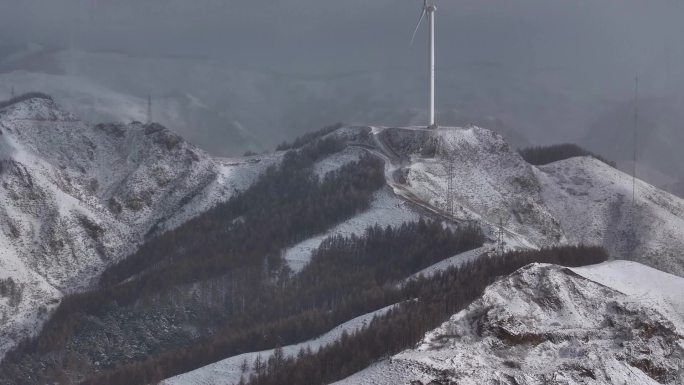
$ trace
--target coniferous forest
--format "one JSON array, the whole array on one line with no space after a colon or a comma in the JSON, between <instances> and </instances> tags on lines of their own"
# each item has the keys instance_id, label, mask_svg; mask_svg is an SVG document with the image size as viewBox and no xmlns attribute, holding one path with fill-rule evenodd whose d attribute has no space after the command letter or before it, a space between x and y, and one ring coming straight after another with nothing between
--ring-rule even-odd
<instances>
[{"instance_id":1,"label":"coniferous forest","mask_svg":"<svg viewBox=\"0 0 684 385\"><path fill-rule=\"evenodd\" d=\"M285 357L276 353L263 365L252 366L255 373L243 382L250 385L284 385L289 384L312 385L322 385L337 381L362 370L377 361L411 347L423 338L425 333L437 327L479 297L487 286L495 281L498 277L505 276L530 263L548 263L574 267L605 262L609 256L599 247L561 247L534 251L515 251L502 256L484 256L472 262L441 272L430 278L421 277L410 281L403 289L403 298L407 300L384 316L378 317L367 327L350 335L344 335L340 340L317 351L301 350L296 357Z\"/></svg>"},{"instance_id":2,"label":"coniferous forest","mask_svg":"<svg viewBox=\"0 0 684 385\"><path fill-rule=\"evenodd\" d=\"M98 287L92 291L65 297L41 332L9 353L0 368L0 383L26 384L38 382L113 384L144 384L184 372L235 354L299 342L316 336L347 320L402 300L401 293L392 288L397 280L445 258L480 246L484 239L479 229L468 227L446 227L439 222L421 221L393 228L370 227L361 237L327 239L314 254L312 261L300 274L292 275L281 257L284 248L319 233L367 208L375 191L384 186L383 162L367 155L319 178L311 171L315 160L340 150L343 144L335 138L317 138L285 154L279 166L268 169L254 185L225 203L175 229L150 240L135 253L105 271Z\"/></svg>"},{"instance_id":3,"label":"coniferous forest","mask_svg":"<svg viewBox=\"0 0 684 385\"><path fill-rule=\"evenodd\" d=\"M412 345L428 331L476 298L491 281L533 261L575 265L605 261L605 252L592 248L567 248L515 253L500 257L482 256L476 261L429 278L419 278L402 285L403 279L433 264L460 253L480 247L486 240L479 227L424 220L386 228L371 226L360 236L334 236L322 241L303 270L293 275L282 257L283 249L322 232L368 208L375 192L384 187L384 163L368 154L319 178L311 171L315 161L343 149L343 142L324 133L295 141L278 166L270 167L249 189L181 226L148 240L139 250L105 271L95 290L65 297L41 332L9 353L0 368L0 383L23 384L37 383L120 385L149 384L239 354L298 343L316 337L350 319L390 305L403 303L367 328L317 352L301 352L298 359L278 356L260 366L249 383L262 384L324 383L344 377L382 357Z\"/></svg>"},{"instance_id":4,"label":"coniferous forest","mask_svg":"<svg viewBox=\"0 0 684 385\"><path fill-rule=\"evenodd\" d=\"M550 163L575 157L589 156L594 158L615 168L616 167L616 163L583 148L575 144L557 144L559 145L541 146L537 146L525 148L518 151L521 156L529 163L535 165L545 165Z\"/></svg>"}]
</instances>

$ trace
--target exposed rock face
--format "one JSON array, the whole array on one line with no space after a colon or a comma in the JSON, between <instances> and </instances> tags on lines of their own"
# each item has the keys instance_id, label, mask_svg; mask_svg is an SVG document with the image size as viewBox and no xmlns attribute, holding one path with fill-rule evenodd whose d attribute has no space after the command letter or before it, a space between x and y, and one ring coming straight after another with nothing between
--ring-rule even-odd
<instances>
[{"instance_id":1,"label":"exposed rock face","mask_svg":"<svg viewBox=\"0 0 684 385\"><path fill-rule=\"evenodd\" d=\"M684 378L684 301L676 297L684 291L684 279L660 272L636 263L617 261L587 268L570 269L552 265L532 264L490 286L480 299L433 331L414 349L408 350L352 376L338 384L382 384L405 383L415 380L425 383L436 380L440 383L471 384L493 383L527 385L558 384L679 384ZM658 280L660 284L628 282L624 278L638 273ZM628 295L604 284L613 285L633 294ZM581 274L597 280L592 281Z\"/></svg>"}]
</instances>

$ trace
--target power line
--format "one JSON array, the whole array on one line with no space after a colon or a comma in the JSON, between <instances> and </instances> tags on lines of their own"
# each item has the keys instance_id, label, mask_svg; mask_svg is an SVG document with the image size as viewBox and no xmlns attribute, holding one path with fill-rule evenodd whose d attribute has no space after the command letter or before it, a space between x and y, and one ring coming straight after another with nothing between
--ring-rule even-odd
<instances>
[{"instance_id":1,"label":"power line","mask_svg":"<svg viewBox=\"0 0 684 385\"><path fill-rule=\"evenodd\" d=\"M446 172L445 177L447 181L447 186L445 198L445 211L449 217L453 218L455 213L455 179L454 181L455 173L455 160L449 150L446 139L445 137L441 137L439 141L439 152L446 163Z\"/></svg>"},{"instance_id":2,"label":"power line","mask_svg":"<svg viewBox=\"0 0 684 385\"><path fill-rule=\"evenodd\" d=\"M153 123L152 122L152 100L151 95L148 94L147 105L147 124Z\"/></svg>"},{"instance_id":3,"label":"power line","mask_svg":"<svg viewBox=\"0 0 684 385\"><path fill-rule=\"evenodd\" d=\"M639 98L639 78L638 73L635 78L635 85L634 108L634 114L633 137L633 189L633 204L636 204L636 185L637 163L637 134L638 130Z\"/></svg>"}]
</instances>

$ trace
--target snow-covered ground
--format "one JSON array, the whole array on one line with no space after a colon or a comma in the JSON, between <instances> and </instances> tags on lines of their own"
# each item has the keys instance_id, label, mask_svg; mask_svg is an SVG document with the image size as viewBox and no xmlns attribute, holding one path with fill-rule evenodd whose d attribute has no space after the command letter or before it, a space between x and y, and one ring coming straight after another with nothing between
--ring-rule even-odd
<instances>
[{"instance_id":1,"label":"snow-covered ground","mask_svg":"<svg viewBox=\"0 0 684 385\"><path fill-rule=\"evenodd\" d=\"M634 262L614 261L600 265L572 270L553 265L532 264L488 287L482 297L438 328L428 333L418 345L334 384L339 385L354 384L393 385L418 380L423 382L451 380L459 384L512 383L523 385L568 384L680 384L684 379L684 337L677 325L681 325L683 307L680 293L684 293L684 278L660 272ZM663 302L663 297L673 300Z\"/></svg>"},{"instance_id":2,"label":"snow-covered ground","mask_svg":"<svg viewBox=\"0 0 684 385\"><path fill-rule=\"evenodd\" d=\"M490 228L496 227L503 221L509 242L519 247L541 247L564 241L557 221L544 204L539 183L534 173L534 167L525 162L500 136L491 131L477 127L464 128L444 128L430 133L429 139L437 149L434 157L421 156L416 152L407 152L411 162L402 168L406 175L406 186L414 195L436 207L444 208L448 190L448 176L453 177L453 192L454 214L457 219L467 221L475 220ZM415 131L397 129L388 133L394 142L407 142L417 135Z\"/></svg>"},{"instance_id":3,"label":"snow-covered ground","mask_svg":"<svg viewBox=\"0 0 684 385\"><path fill-rule=\"evenodd\" d=\"M601 245L615 258L631 259L684 277L684 200L659 189L640 180L636 180L633 197L633 181L631 176L590 157L576 157L539 167L536 173L541 183L545 203L558 219L569 242Z\"/></svg>"},{"instance_id":4,"label":"snow-covered ground","mask_svg":"<svg viewBox=\"0 0 684 385\"><path fill-rule=\"evenodd\" d=\"M470 261L475 260L491 249L491 246L485 246L461 253L449 258L432 265L414 274L407 279L407 281L421 276L425 278L431 277L440 272L445 271L452 267L457 267Z\"/></svg>"},{"instance_id":5,"label":"snow-covered ground","mask_svg":"<svg viewBox=\"0 0 684 385\"><path fill-rule=\"evenodd\" d=\"M103 269L132 250L149 233L172 228L249 186L268 166L280 162L282 153L239 158L213 158L159 125L127 124L89 125L48 100L34 99L0 111L0 154L2 158L0 224L0 270L18 281L24 289L20 303L11 305L8 299L0 299L0 354L23 337L36 330L65 292L80 289L96 278ZM499 135L483 128L444 128L433 132L417 128L345 127L338 132L354 145L317 163L313 169L319 177L356 159L365 151L384 159L388 186L376 193L369 209L327 231L285 250L284 257L294 272L300 271L310 260L312 252L328 236L360 234L370 225L395 226L427 216L446 220L445 199L447 192L449 163L453 164L455 221L478 223L491 239L502 222L508 247L538 247L581 242L605 246L615 258L629 258L684 276L684 201L638 180L635 206L630 205L631 177L590 158L574 158L540 167L527 164ZM565 270L546 267L522 280L533 289L542 284L532 278L546 274L559 283L577 286ZM421 272L427 275L477 257L482 249L452 257ZM601 300L625 295L591 289L583 294L594 309L611 311ZM601 364L618 375L625 375L623 364L606 358ZM647 309L676 301L665 299L629 305ZM386 372L407 375L400 365L381 364ZM430 141L437 144L434 156L420 154ZM549 334L564 325L561 319L555 329L541 322L532 326L548 326ZM361 141L360 132L371 133L371 140ZM479 347L476 354L491 354ZM675 308L665 318L679 314ZM589 324L599 321L587 315ZM597 353L608 347L599 344Z\"/></svg>"},{"instance_id":6,"label":"snow-covered ground","mask_svg":"<svg viewBox=\"0 0 684 385\"><path fill-rule=\"evenodd\" d=\"M248 379L253 372L253 365L258 356L264 363L273 355L274 350L247 353L225 359L221 361L163 381L159 385L234 385L240 382L241 377ZM285 357L296 356L301 349L309 349L314 352L323 347L340 339L345 332L351 334L366 327L375 318L385 314L396 305L392 305L376 311L357 317L338 326L320 337L298 344L281 347ZM246 371L242 371L243 362L247 362L248 367Z\"/></svg>"},{"instance_id":7,"label":"snow-covered ground","mask_svg":"<svg viewBox=\"0 0 684 385\"><path fill-rule=\"evenodd\" d=\"M474 221L480 224L490 236L495 235L501 223L504 228L504 236L508 247L538 248L562 244L586 244L603 246L613 258L631 259L684 277L684 200L639 180L636 181L635 204L632 203L632 177L591 157L576 157L538 167L528 164L498 135L491 131L476 127L464 128L444 128L429 133L424 130L404 128L376 130L375 135L383 139L383 147L394 145L392 149L380 149L385 153L398 153L406 158L403 162L398 160L392 173L404 175L405 183L399 186L408 196L445 212L449 174L453 179L454 219L461 221ZM434 156L420 154L426 146L436 147Z\"/></svg>"},{"instance_id":8,"label":"snow-covered ground","mask_svg":"<svg viewBox=\"0 0 684 385\"><path fill-rule=\"evenodd\" d=\"M159 125L127 124L92 125L65 111L51 100L34 98L3 108L0 114L0 279L12 277L22 292L13 302L0 297L0 355L23 338L38 331L63 294L87 288L102 270L134 250L148 235L172 228L229 198L236 192L249 186L267 166L279 162L280 154L234 159L215 159Z\"/></svg>"},{"instance_id":9,"label":"snow-covered ground","mask_svg":"<svg viewBox=\"0 0 684 385\"><path fill-rule=\"evenodd\" d=\"M323 178L329 172L337 170L347 164L357 161L366 152L362 149L354 147L347 147L342 151L331 155L317 162L314 166L314 172L319 178Z\"/></svg>"},{"instance_id":10,"label":"snow-covered ground","mask_svg":"<svg viewBox=\"0 0 684 385\"><path fill-rule=\"evenodd\" d=\"M383 159L388 187L377 193L371 208L325 233L304 241L285 251L285 259L294 271L300 271L310 259L313 252L327 236L358 234L371 224L396 225L425 216L445 219L449 217L445 209L449 164L453 163L455 222L478 223L491 240L483 248L460 254L429 267L417 274L429 275L475 258L494 247L498 228L502 224L506 248L537 248L563 244L586 243L604 246L616 258L632 258L683 276L684 201L637 180L640 222L631 220L625 194L632 181L629 176L592 158L573 158L540 167L529 165L496 134L483 128L445 128L431 132L421 128L399 128L371 127L372 141L362 149ZM424 360L425 351L377 364L341 383L394 384L413 378L428 382L437 370L462 371L457 375L464 379L471 372L494 373L492 378L476 378L469 383L476 384L486 380L505 380L509 369L521 374L520 365L541 376L515 377L523 384L540 384L546 381L576 381L573 366L589 364L598 357L604 357L590 369L596 384L607 384L605 378L622 379L628 383L653 383L652 379L633 367L622 363L625 353L610 344L633 320L620 320L619 331L606 329L603 334L593 331L601 328L614 303L630 309L635 306L651 321L661 322L663 316L672 324L682 317L676 306L670 311L669 303L680 303L667 296L649 301L635 302L635 298L652 298L653 292L623 291L614 283L615 289L597 277L588 277L598 282L581 281L568 270L543 265L517 275L516 286L506 288L511 294L501 294L501 303L491 302L505 313L530 322L525 333L557 335L560 340L574 329L577 333L567 345L539 348L524 346L499 346L505 343L497 339L469 340L475 347L442 351ZM626 275L655 277L657 271L635 263L616 262L607 266ZM353 159L357 154L349 149L316 165L319 176ZM662 346L650 341L627 341L629 347L645 343L645 348L660 354L674 346L669 340ZM535 354L562 357L560 367L549 368L549 375ZM547 296L551 305L558 298L560 308L531 308L525 303ZM507 355L533 356L529 362L504 362ZM351 140L361 131L348 127L339 134ZM430 142L438 144L434 156L420 154ZM662 292L681 293L680 283L662 288ZM672 373L672 365L657 357L665 372ZM583 347L584 340L597 339L596 346ZM601 267L593 267L579 274L601 271ZM630 238L637 222L642 228ZM646 252L636 255L630 245ZM577 351L591 358L579 360ZM637 287L621 278L613 280ZM635 360L644 358L629 350ZM511 312L502 307L515 304ZM606 303L607 298L619 298L614 302ZM552 280L558 288L547 287ZM547 291L534 295L540 287Z\"/></svg>"},{"instance_id":11,"label":"snow-covered ground","mask_svg":"<svg viewBox=\"0 0 684 385\"><path fill-rule=\"evenodd\" d=\"M355 216L324 233L306 240L286 250L283 256L294 273L300 271L310 261L312 254L326 238L337 235L348 236L353 234L360 235L370 226L377 225L384 227L389 226L399 226L404 223L418 220L420 216L410 204L395 196L387 186L375 193L369 209Z\"/></svg>"},{"instance_id":12,"label":"snow-covered ground","mask_svg":"<svg viewBox=\"0 0 684 385\"><path fill-rule=\"evenodd\" d=\"M575 272L586 278L614 289L624 294L648 307L659 309L666 317L674 322L680 333L684 336L684 279L632 261L617 260L600 264L571 269Z\"/></svg>"}]
</instances>

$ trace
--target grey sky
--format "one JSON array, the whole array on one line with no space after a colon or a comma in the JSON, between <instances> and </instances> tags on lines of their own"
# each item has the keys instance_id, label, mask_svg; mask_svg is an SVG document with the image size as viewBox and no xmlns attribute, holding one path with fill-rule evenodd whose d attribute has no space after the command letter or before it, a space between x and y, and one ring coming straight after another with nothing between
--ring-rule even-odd
<instances>
[{"instance_id":1,"label":"grey sky","mask_svg":"<svg viewBox=\"0 0 684 385\"><path fill-rule=\"evenodd\" d=\"M297 68L336 71L398 66L421 57L406 44L418 14L419 0L346 0L342 1L296 0L2 0L0 31L5 40L30 40L52 45L66 45L73 31L77 45L90 49L114 50L138 53L196 55L227 59L237 65L253 65L291 71ZM463 1L439 0L438 20L440 51L439 64L445 67L456 61L495 61L526 67L566 66L590 72L593 66L600 72L619 64L619 72L654 71L661 66L669 48L670 58L681 57L684 13L681 1L537 0L507 0Z\"/></svg>"},{"instance_id":2,"label":"grey sky","mask_svg":"<svg viewBox=\"0 0 684 385\"><path fill-rule=\"evenodd\" d=\"M216 117L202 123L205 112L198 112L183 121L188 127L182 132L208 149L227 122L238 121L252 134L271 140L284 140L298 133L340 120L400 125L407 109L424 109L425 30L421 31L415 46L409 47L410 36L420 11L421 0L0 0L0 42L21 44L32 42L61 49L72 44L81 51L113 51L143 57L115 67L104 59L83 60L80 69L84 75L118 91L139 97L149 92L171 98L186 92L201 99ZM586 140L596 142L590 135L611 124L618 133L625 129L623 120L607 123L604 119L630 110L636 72L640 73L642 98L671 98L667 112L652 114L651 129L661 124L661 132L682 132L678 104L684 97L684 0L437 0L438 66L437 81L438 109L447 114L456 111L469 118L493 117L537 143ZM143 58L163 56L213 62L216 79L193 84L194 79L203 79L205 67L164 64ZM231 76L218 73L224 68L261 70L277 76L240 86ZM664 137L650 150L655 158L672 150L662 147L671 141ZM632 153L627 142L617 151L607 154L621 160ZM681 166L665 159L653 167L671 167L672 174L681 175ZM199 73L183 75L188 67L198 69ZM605 143L611 143L613 134L605 134ZM662 117L668 124L655 122Z\"/></svg>"}]
</instances>

